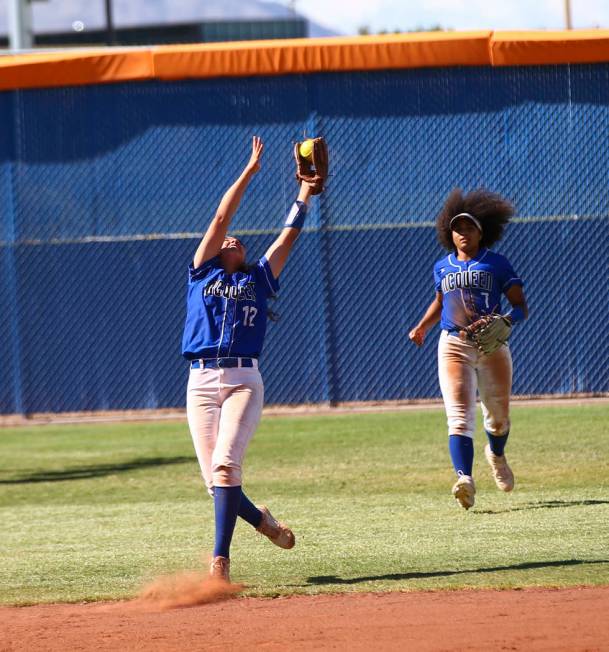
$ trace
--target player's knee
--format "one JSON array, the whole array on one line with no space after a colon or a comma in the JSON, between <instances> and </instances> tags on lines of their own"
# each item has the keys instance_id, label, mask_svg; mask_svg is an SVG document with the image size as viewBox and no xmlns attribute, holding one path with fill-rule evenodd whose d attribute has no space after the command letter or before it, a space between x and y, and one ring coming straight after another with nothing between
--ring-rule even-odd
<instances>
[{"instance_id":1,"label":"player's knee","mask_svg":"<svg viewBox=\"0 0 609 652\"><path fill-rule=\"evenodd\" d=\"M450 435L459 435L468 437L473 438L473 426L469 419L464 418L456 417L448 420L448 429Z\"/></svg>"},{"instance_id":2,"label":"player's knee","mask_svg":"<svg viewBox=\"0 0 609 652\"><path fill-rule=\"evenodd\" d=\"M510 428L510 422L509 418L488 417L485 421L484 425L486 432L494 436L504 436L509 432Z\"/></svg>"},{"instance_id":3,"label":"player's knee","mask_svg":"<svg viewBox=\"0 0 609 652\"><path fill-rule=\"evenodd\" d=\"M213 481L212 477L206 477L206 475L202 470L201 475L202 479L210 496L214 496L213 489Z\"/></svg>"},{"instance_id":4,"label":"player's knee","mask_svg":"<svg viewBox=\"0 0 609 652\"><path fill-rule=\"evenodd\" d=\"M241 467L220 465L213 468L213 474L212 472L214 486L224 487L239 486L241 485Z\"/></svg>"}]
</instances>

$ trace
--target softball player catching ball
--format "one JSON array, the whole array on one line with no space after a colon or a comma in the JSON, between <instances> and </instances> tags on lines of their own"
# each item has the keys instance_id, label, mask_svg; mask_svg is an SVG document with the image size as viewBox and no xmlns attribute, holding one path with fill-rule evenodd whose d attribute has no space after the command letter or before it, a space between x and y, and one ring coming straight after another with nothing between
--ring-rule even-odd
<instances>
[{"instance_id":1,"label":"softball player catching ball","mask_svg":"<svg viewBox=\"0 0 609 652\"><path fill-rule=\"evenodd\" d=\"M523 290L523 283L505 257L488 249L502 237L505 226L513 214L512 204L495 194L480 189L465 195L458 189L451 193L437 219L436 225L439 241L450 253L434 265L434 276L436 295L420 322L409 334L411 340L420 347L429 329L440 320L442 330L438 347L438 366L440 385L448 421L450 455L458 478L451 492L462 507L468 509L474 506L476 489L472 474L474 452L473 445L477 389L481 400L485 428L488 438L485 454L498 488L506 492L513 490L514 478L504 452L510 429L509 407L512 379L512 361L507 341L513 324L524 321L529 314ZM507 314L501 315L501 297L504 293L512 308Z\"/></svg>"},{"instance_id":2,"label":"softball player catching ball","mask_svg":"<svg viewBox=\"0 0 609 652\"><path fill-rule=\"evenodd\" d=\"M251 265L245 265L246 249L237 238L227 236L227 230L248 185L260 167L263 145L259 137L253 137L251 158L240 176L224 195L190 265L187 298L187 311L181 351L191 365L187 391L187 416L195 450L208 491L213 496L215 511L215 543L210 575L229 582L229 550L237 517L241 517L278 546L287 550L295 545L295 537L289 528L275 519L266 507L254 505L242 491L242 465L246 450L261 417L264 388L258 365L267 326L267 299L278 292L278 279L304 223L310 196L322 192L325 174L313 168L315 154L328 154L322 138L309 162L301 163L297 152L298 171L302 168L311 175L297 175L301 181L299 194L286 219L284 228L264 256Z\"/></svg>"}]
</instances>

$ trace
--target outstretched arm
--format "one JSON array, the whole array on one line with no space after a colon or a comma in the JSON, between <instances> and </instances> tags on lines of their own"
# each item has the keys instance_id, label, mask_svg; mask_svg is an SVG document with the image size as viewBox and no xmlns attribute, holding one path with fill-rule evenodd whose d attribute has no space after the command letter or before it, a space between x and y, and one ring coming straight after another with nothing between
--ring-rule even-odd
<instances>
[{"instance_id":1,"label":"outstretched arm","mask_svg":"<svg viewBox=\"0 0 609 652\"><path fill-rule=\"evenodd\" d=\"M424 342L426 334L430 328L436 324L440 320L442 308L442 293L438 292L437 291L436 296L429 306L423 317L417 326L409 332L409 339L418 346L422 346Z\"/></svg>"},{"instance_id":2,"label":"outstretched arm","mask_svg":"<svg viewBox=\"0 0 609 652\"><path fill-rule=\"evenodd\" d=\"M265 255L274 277L278 278L282 271L286 263L292 248L300 233L304 220L312 192L311 186L305 182L301 182L300 192L286 220L285 226L278 237L269 248Z\"/></svg>"},{"instance_id":3,"label":"outstretched arm","mask_svg":"<svg viewBox=\"0 0 609 652\"><path fill-rule=\"evenodd\" d=\"M253 176L260 168L260 160L264 146L260 138L255 135L252 140L252 150L250 159L239 177L223 196L215 215L198 247L193 260L193 265L195 269L199 267L205 262L218 255L232 219L239 205L243 195Z\"/></svg>"}]
</instances>

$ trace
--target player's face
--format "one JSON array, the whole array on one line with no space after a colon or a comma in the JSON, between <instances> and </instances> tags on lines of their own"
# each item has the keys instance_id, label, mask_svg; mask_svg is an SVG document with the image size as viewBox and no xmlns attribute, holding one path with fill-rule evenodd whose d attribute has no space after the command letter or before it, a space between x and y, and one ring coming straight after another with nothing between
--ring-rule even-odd
<instances>
[{"instance_id":1,"label":"player's face","mask_svg":"<svg viewBox=\"0 0 609 652\"><path fill-rule=\"evenodd\" d=\"M236 238L232 237L227 237L224 241L220 251L220 263L226 272L232 274L242 267L245 262L245 248L241 242Z\"/></svg>"},{"instance_id":2,"label":"player's face","mask_svg":"<svg viewBox=\"0 0 609 652\"><path fill-rule=\"evenodd\" d=\"M472 221L466 218L461 218L456 221L452 228L452 234L453 242L456 248L462 251L468 252L477 251L479 248L482 237L482 233L478 229Z\"/></svg>"}]
</instances>

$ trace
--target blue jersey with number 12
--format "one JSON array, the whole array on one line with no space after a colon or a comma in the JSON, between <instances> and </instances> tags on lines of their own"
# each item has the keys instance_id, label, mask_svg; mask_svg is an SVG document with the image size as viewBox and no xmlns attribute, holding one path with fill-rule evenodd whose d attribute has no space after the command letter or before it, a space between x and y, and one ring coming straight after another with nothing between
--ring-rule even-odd
<instances>
[{"instance_id":1,"label":"blue jersey with number 12","mask_svg":"<svg viewBox=\"0 0 609 652\"><path fill-rule=\"evenodd\" d=\"M460 330L482 316L488 314L501 312L501 296L515 285L523 285L522 280L517 276L507 258L483 247L474 258L468 261L459 261L454 252L439 261L434 265L434 279L436 292L442 293L441 329L454 332Z\"/></svg>"},{"instance_id":2,"label":"blue jersey with number 12","mask_svg":"<svg viewBox=\"0 0 609 652\"><path fill-rule=\"evenodd\" d=\"M274 277L265 256L245 271L229 274L220 266L219 257L215 257L196 269L190 266L187 296L187 313L182 342L182 355L188 359L235 357L251 357L258 358L262 350L267 324L267 299L276 294L279 288L278 281Z\"/></svg>"}]
</instances>

